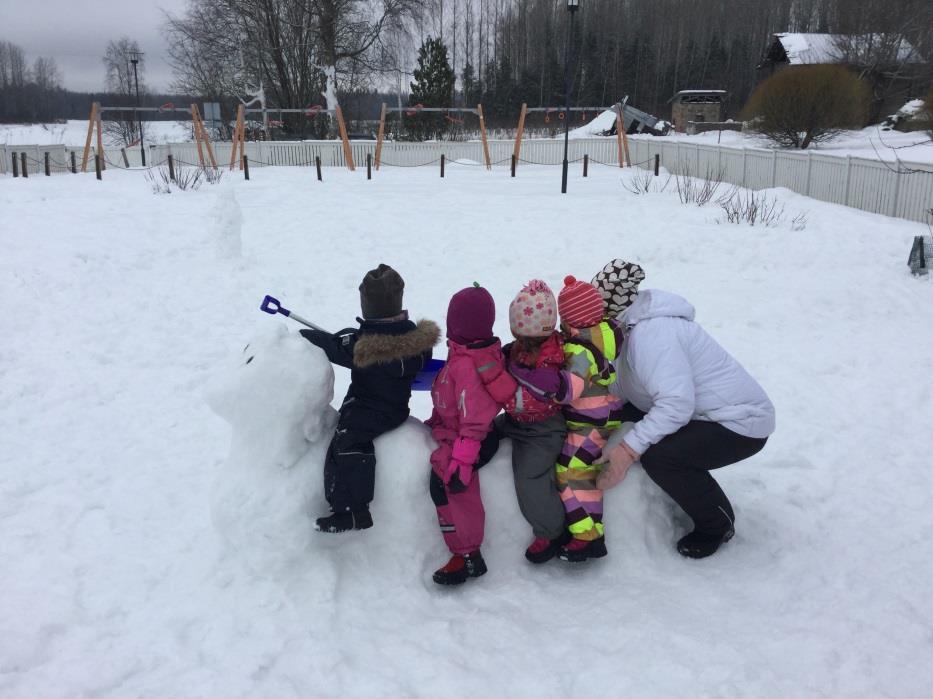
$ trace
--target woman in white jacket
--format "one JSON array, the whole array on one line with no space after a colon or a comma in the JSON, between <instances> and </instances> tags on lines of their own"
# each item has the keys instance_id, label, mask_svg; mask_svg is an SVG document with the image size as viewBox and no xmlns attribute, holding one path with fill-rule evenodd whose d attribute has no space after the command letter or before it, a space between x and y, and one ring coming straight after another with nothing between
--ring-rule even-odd
<instances>
[{"instance_id":1,"label":"woman in white jacket","mask_svg":"<svg viewBox=\"0 0 933 699\"><path fill-rule=\"evenodd\" d=\"M694 308L680 296L659 290L637 291L644 274L638 265L614 259L593 281L606 300L608 315L620 317L626 337L617 364L619 378L616 387L627 402L622 420L635 423L619 444L601 459L609 462L597 482L604 490L621 481L631 464L639 460L649 476L694 520L694 531L680 539L676 547L681 554L695 558L709 556L733 536L735 516L730 502L708 471L744 460L760 451L775 428L775 409L761 386L694 321Z\"/></svg>"}]
</instances>

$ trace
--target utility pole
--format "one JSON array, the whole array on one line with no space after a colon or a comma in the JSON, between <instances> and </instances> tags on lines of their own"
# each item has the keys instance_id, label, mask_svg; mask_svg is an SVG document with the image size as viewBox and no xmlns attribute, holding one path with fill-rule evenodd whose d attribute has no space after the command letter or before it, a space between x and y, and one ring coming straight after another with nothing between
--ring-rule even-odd
<instances>
[{"instance_id":1,"label":"utility pole","mask_svg":"<svg viewBox=\"0 0 933 699\"><path fill-rule=\"evenodd\" d=\"M138 109L140 102L137 65L143 53L136 51L132 51L130 60L133 66L136 98L136 114L139 131L141 156L142 167L146 167L146 159L144 143L144 138L142 120Z\"/></svg>"},{"instance_id":2,"label":"utility pole","mask_svg":"<svg viewBox=\"0 0 933 699\"><path fill-rule=\"evenodd\" d=\"M567 191L568 169L569 131L570 116L571 86L570 74L573 34L574 15L579 8L579 0L567 0L567 7L570 17L569 21L565 59L565 110L564 115L565 135L564 154L562 172L562 185L561 192L565 195Z\"/></svg>"}]
</instances>

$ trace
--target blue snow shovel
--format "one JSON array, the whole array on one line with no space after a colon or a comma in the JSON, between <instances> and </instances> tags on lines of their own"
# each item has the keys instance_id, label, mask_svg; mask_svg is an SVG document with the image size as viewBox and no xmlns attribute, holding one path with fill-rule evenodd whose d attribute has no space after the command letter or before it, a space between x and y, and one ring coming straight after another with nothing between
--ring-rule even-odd
<instances>
[{"instance_id":1,"label":"blue snow shovel","mask_svg":"<svg viewBox=\"0 0 933 699\"><path fill-rule=\"evenodd\" d=\"M330 334L328 331L283 307L278 300L270 295L266 295L260 307L262 311L272 315L281 314L313 329ZM418 372L412 384L412 390L429 391L435 377L445 364L444 360L431 359L422 370Z\"/></svg>"}]
</instances>

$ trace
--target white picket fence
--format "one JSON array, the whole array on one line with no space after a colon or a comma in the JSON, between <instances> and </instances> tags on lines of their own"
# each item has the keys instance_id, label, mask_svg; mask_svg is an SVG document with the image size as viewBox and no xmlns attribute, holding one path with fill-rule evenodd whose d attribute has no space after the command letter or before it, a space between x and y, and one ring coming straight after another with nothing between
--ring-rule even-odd
<instances>
[{"instance_id":1,"label":"white picket fence","mask_svg":"<svg viewBox=\"0 0 933 699\"><path fill-rule=\"evenodd\" d=\"M777 151L695 143L651 137L629 138L632 162L649 170L657 153L665 170L701 177L711 177L754 190L781 186L819 200L916 221L930 221L928 211L933 205L933 165L904 162L897 165L872 159L826 155L817 152ZM251 167L276 166L312 166L319 156L324 167L346 167L342 144L332 141L275 142L248 142L245 149ZM386 142L382 150L382 165L386 168L436 165L443 154L451 167L483 164L484 158L480 141L414 143ZM31 174L42 174L44 153L49 151L53 173L68 172L71 151L75 150L79 169L82 149L32 145L28 146L0 146L0 173L10 173L12 152L26 152ZM617 165L618 153L615 138L571 139L568 158L578 162L586 153L593 164ZM529 139L522 143L520 169L524 163L559 165L563 157L563 140ZM196 143L151 145L147 159L149 165L164 163L170 153L178 166L196 165L199 161ZM495 165L508 168L515 144L512 140L489 141L490 158ZM375 141L351 141L351 151L357 167L365 167L366 154L375 155ZM213 143L216 158L220 166L228 165L232 143ZM106 159L112 168L125 166L120 150L107 150ZM139 147L126 150L131 168L141 165Z\"/></svg>"}]
</instances>

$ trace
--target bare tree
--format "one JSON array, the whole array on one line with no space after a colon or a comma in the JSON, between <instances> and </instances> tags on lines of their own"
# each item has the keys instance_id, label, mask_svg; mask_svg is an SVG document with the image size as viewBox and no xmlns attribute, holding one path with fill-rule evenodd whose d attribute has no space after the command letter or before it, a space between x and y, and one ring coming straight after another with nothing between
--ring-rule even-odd
<instances>
[{"instance_id":1,"label":"bare tree","mask_svg":"<svg viewBox=\"0 0 933 699\"><path fill-rule=\"evenodd\" d=\"M54 58L39 57L34 61L32 74L34 83L42 90L54 90L61 87L62 80L61 73Z\"/></svg>"},{"instance_id":2,"label":"bare tree","mask_svg":"<svg viewBox=\"0 0 933 699\"><path fill-rule=\"evenodd\" d=\"M111 40L108 44L103 59L106 83L109 90L117 96L118 106L130 106L135 104L134 98L136 88L132 60L136 58L139 78L139 91L141 95L146 92L144 77L145 63L137 42L126 37L116 40ZM119 118L103 121L106 132L125 145L130 145L139 139L138 122L127 113L120 113Z\"/></svg>"}]
</instances>

